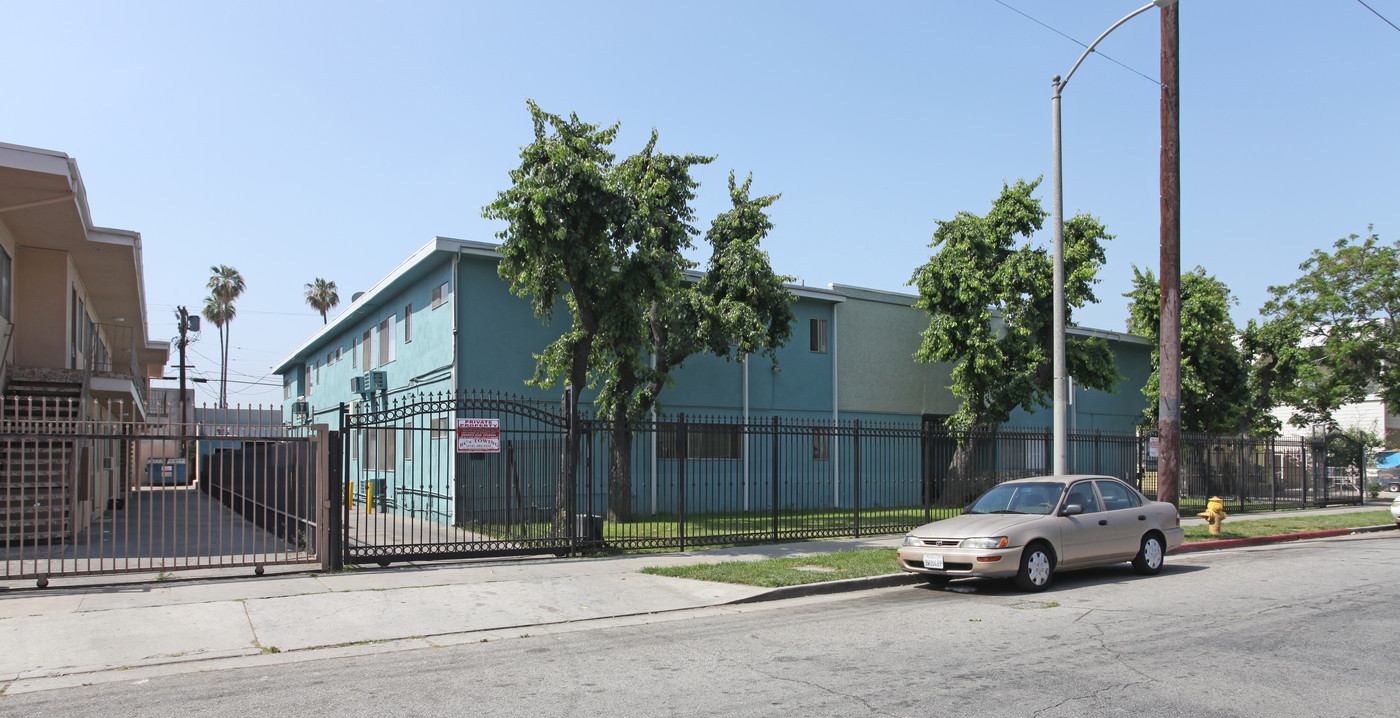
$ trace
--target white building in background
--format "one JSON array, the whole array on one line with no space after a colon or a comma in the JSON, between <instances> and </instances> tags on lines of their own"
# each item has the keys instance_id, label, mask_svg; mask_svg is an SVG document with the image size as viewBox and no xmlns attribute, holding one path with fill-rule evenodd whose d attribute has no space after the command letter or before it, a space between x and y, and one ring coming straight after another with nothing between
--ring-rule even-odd
<instances>
[{"instance_id":1,"label":"white building in background","mask_svg":"<svg viewBox=\"0 0 1400 718\"><path fill-rule=\"evenodd\" d=\"M1400 448L1400 416L1391 411L1399 407L1389 407L1379 394L1371 394L1362 402L1344 405L1335 412L1333 416L1339 427L1345 430L1357 429L1379 436L1383 439L1385 448ZM1322 427L1305 426L1301 427L1290 424L1289 420L1293 413L1292 406L1282 406L1273 410L1272 414L1282 423L1281 437L1309 437L1316 433L1322 433Z\"/></svg>"}]
</instances>

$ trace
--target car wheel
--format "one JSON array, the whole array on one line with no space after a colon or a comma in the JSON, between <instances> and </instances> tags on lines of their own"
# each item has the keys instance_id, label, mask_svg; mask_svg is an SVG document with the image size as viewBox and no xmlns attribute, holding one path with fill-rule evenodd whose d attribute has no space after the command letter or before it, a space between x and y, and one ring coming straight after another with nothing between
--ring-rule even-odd
<instances>
[{"instance_id":1,"label":"car wheel","mask_svg":"<svg viewBox=\"0 0 1400 718\"><path fill-rule=\"evenodd\" d=\"M1026 547L1022 554L1019 569L1015 577L1015 583L1022 590L1034 592L1044 590L1050 583L1054 568L1054 561L1051 551L1048 546L1042 543L1033 543Z\"/></svg>"},{"instance_id":2,"label":"car wheel","mask_svg":"<svg viewBox=\"0 0 1400 718\"><path fill-rule=\"evenodd\" d=\"M927 583L932 586L939 586L946 585L951 580L949 576L944 575L924 574L924 578Z\"/></svg>"},{"instance_id":3,"label":"car wheel","mask_svg":"<svg viewBox=\"0 0 1400 718\"><path fill-rule=\"evenodd\" d=\"M1155 533L1150 533L1143 537L1140 549L1132 562L1133 569L1137 573L1143 575L1154 575L1160 572L1164 562L1164 547L1161 538Z\"/></svg>"},{"instance_id":4,"label":"car wheel","mask_svg":"<svg viewBox=\"0 0 1400 718\"><path fill-rule=\"evenodd\" d=\"M1388 491L1393 492L1400 492L1400 483L1391 483L1388 487Z\"/></svg>"}]
</instances>

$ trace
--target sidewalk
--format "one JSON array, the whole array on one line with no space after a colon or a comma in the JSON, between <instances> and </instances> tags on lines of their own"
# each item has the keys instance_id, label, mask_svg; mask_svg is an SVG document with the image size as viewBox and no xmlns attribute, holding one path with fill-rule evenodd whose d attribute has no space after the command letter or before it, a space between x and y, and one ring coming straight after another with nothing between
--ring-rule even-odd
<instances>
[{"instance_id":1,"label":"sidewalk","mask_svg":"<svg viewBox=\"0 0 1400 718\"><path fill-rule=\"evenodd\" d=\"M289 573L152 582L128 582L86 586L63 583L47 589L0 587L0 680L0 692L8 694L198 670L258 665L484 641L569 630L582 622L624 625L665 620L674 612L701 609L729 611L746 602L918 582L919 576L903 574L779 589L770 589L637 574L642 567L748 560L898 546L902 535L686 552L575 559L538 558L361 569L332 574ZM1357 507L1286 512L1295 515L1384 509L1384 503ZM1229 522L1264 518L1276 514L1232 515ZM1183 526L1201 521L1183 517Z\"/></svg>"}]
</instances>

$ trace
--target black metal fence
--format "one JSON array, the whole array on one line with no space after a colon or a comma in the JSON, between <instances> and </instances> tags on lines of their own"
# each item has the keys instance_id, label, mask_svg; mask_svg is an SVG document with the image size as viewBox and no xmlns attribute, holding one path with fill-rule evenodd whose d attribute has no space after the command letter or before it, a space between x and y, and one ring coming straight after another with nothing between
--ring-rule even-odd
<instances>
[{"instance_id":1,"label":"black metal fence","mask_svg":"<svg viewBox=\"0 0 1400 718\"><path fill-rule=\"evenodd\" d=\"M360 563L453 557L612 550L665 549L898 533L955 513L991 486L1009 479L1050 473L1052 438L1050 430L992 428L960 432L931 421L673 415L619 423L580 410L572 420L561 405L486 391L411 397L342 408L344 481L334 498L344 527L346 561ZM1180 498L1183 515L1200 511L1211 496L1220 496L1234 512L1361 500L1360 482L1347 478L1346 469L1328 468L1329 452L1303 441L1191 435L1183 439ZM1156 463L1151 436L1094 430L1069 433L1069 472L1117 476L1156 496Z\"/></svg>"},{"instance_id":2,"label":"black metal fence","mask_svg":"<svg viewBox=\"0 0 1400 718\"><path fill-rule=\"evenodd\" d=\"M1184 434L1181 438L1179 472L1178 505L1182 516L1204 510L1210 497L1221 497L1228 512L1262 511L1334 504L1362 503L1366 491L1365 451L1338 434L1308 438L1278 438L1243 435L1231 436ZM1141 442L1148 447L1142 454L1139 486L1148 496L1157 497L1157 459L1153 449L1155 436L1146 435Z\"/></svg>"}]
</instances>

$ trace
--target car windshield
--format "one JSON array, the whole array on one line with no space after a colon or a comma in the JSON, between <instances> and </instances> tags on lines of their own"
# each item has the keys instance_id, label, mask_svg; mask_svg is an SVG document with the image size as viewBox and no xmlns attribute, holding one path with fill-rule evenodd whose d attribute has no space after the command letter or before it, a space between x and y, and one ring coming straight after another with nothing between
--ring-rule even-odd
<instances>
[{"instance_id":1,"label":"car windshield","mask_svg":"<svg viewBox=\"0 0 1400 718\"><path fill-rule=\"evenodd\" d=\"M1002 484L990 490L966 508L965 513L978 514L1004 513L1009 514L1036 514L1047 515L1053 512L1058 503L1063 492L1063 484L1048 482Z\"/></svg>"}]
</instances>

